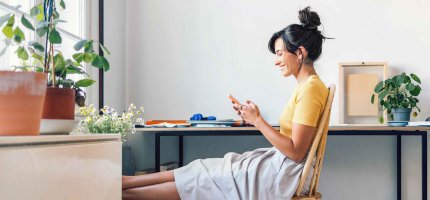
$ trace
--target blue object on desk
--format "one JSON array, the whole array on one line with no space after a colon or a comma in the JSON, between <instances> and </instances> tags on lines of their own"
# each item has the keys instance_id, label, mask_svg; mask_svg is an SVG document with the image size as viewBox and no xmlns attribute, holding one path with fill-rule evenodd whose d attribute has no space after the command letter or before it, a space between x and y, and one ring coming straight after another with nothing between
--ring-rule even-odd
<instances>
[{"instance_id":1,"label":"blue object on desk","mask_svg":"<svg viewBox=\"0 0 430 200\"><path fill-rule=\"evenodd\" d=\"M206 120L216 120L216 117L214 116L210 116L206 117Z\"/></svg>"},{"instance_id":2,"label":"blue object on desk","mask_svg":"<svg viewBox=\"0 0 430 200\"><path fill-rule=\"evenodd\" d=\"M216 117L214 116L203 117L203 115L199 113L196 113L198 114L194 114L191 118L190 116L190 120L194 121L205 120L216 120Z\"/></svg>"},{"instance_id":3,"label":"blue object on desk","mask_svg":"<svg viewBox=\"0 0 430 200\"><path fill-rule=\"evenodd\" d=\"M192 120L202 120L203 116L202 114L198 113L196 114L195 114L189 119Z\"/></svg>"}]
</instances>

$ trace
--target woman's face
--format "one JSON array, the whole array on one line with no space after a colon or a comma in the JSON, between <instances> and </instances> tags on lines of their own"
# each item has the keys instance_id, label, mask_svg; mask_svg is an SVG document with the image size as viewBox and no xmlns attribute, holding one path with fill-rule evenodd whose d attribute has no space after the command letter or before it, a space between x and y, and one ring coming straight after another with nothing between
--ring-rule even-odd
<instances>
[{"instance_id":1,"label":"woman's face","mask_svg":"<svg viewBox=\"0 0 430 200\"><path fill-rule=\"evenodd\" d=\"M275 41L275 45L274 43L276 57L275 61L275 65L279 67L284 77L287 77L293 74L296 75L298 72L299 65L298 61L298 57L294 54L291 53L286 50L285 45L282 39L283 38L279 38Z\"/></svg>"}]
</instances>

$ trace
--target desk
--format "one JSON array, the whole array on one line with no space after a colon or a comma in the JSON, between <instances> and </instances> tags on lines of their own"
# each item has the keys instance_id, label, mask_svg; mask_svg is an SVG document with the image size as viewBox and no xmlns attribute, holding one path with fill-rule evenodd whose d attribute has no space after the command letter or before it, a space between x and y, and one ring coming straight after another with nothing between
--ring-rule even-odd
<instances>
[{"instance_id":1,"label":"desk","mask_svg":"<svg viewBox=\"0 0 430 200\"><path fill-rule=\"evenodd\" d=\"M351 125L349 126L338 125L334 126L330 126L328 134L331 135L345 135L343 136L353 135L358 136L362 135L369 136L397 136L397 199L401 199L401 136L421 136L422 158L422 194L423 200L427 200L427 131L430 131L430 127L395 127L372 125ZM187 127L189 128L138 128L137 131L144 132L151 132L155 134L155 170L159 172L160 166L160 136L179 136L179 166L183 166L183 136L240 136L261 135L260 131L254 127L227 127L205 128ZM278 130L279 130L279 127L274 127Z\"/></svg>"}]
</instances>

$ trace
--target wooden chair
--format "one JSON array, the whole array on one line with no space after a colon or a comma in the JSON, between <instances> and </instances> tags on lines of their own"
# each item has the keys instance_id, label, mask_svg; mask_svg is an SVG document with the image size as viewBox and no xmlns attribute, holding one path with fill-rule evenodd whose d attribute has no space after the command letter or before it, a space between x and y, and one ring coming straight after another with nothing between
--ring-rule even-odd
<instances>
[{"instance_id":1,"label":"wooden chair","mask_svg":"<svg viewBox=\"0 0 430 200\"><path fill-rule=\"evenodd\" d=\"M319 179L323 161L325 150L327 137L328 133L328 129L330 114L331 109L336 87L333 84L329 86L329 94L327 100L326 105L323 112L318 124L317 133L315 137L308 155L300 180L299 185L294 196L293 196L292 200L318 200L322 199L322 195L318 192L317 193ZM310 185L309 192L308 196L301 196L300 194L304 186L307 177L315 159L314 169Z\"/></svg>"}]
</instances>

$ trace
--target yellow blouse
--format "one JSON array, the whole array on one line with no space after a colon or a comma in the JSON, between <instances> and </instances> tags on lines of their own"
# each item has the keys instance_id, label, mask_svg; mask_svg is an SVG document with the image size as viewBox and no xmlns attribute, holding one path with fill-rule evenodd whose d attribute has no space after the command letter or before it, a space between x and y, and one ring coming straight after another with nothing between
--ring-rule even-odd
<instances>
[{"instance_id":1,"label":"yellow blouse","mask_svg":"<svg viewBox=\"0 0 430 200\"><path fill-rule=\"evenodd\" d=\"M280 133L292 139L292 123L316 127L319 119L325 106L327 97L329 92L328 88L324 84L317 75L311 75L305 82L298 85L295 89L290 99L286 105L280 117Z\"/></svg>"}]
</instances>

